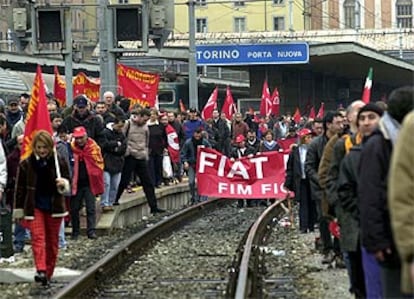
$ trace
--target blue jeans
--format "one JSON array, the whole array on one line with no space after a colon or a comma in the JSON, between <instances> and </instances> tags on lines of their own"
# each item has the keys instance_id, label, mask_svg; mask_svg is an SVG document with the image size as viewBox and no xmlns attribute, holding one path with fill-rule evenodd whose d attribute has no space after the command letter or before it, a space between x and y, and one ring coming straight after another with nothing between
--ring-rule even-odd
<instances>
[{"instance_id":1,"label":"blue jeans","mask_svg":"<svg viewBox=\"0 0 414 299\"><path fill-rule=\"evenodd\" d=\"M23 227L18 223L15 224L14 233L14 242L13 240L14 250L17 251L22 251L24 248L26 239L30 239L30 233L28 229L26 229Z\"/></svg>"},{"instance_id":2,"label":"blue jeans","mask_svg":"<svg viewBox=\"0 0 414 299\"><path fill-rule=\"evenodd\" d=\"M62 221L61 224L59 232L59 248L64 248L68 245L67 244L65 237L65 221Z\"/></svg>"},{"instance_id":3,"label":"blue jeans","mask_svg":"<svg viewBox=\"0 0 414 299\"><path fill-rule=\"evenodd\" d=\"M205 201L209 198L206 196L200 196L198 193L196 183L196 175L195 170L194 168L190 166L188 170L188 178L190 190L191 198L191 203L195 203Z\"/></svg>"},{"instance_id":4,"label":"blue jeans","mask_svg":"<svg viewBox=\"0 0 414 299\"><path fill-rule=\"evenodd\" d=\"M104 175L104 192L101 196L101 205L102 207L107 206L112 206L115 201L118 189L119 184L121 179L121 172L113 174L109 174L111 173L105 171L103 175Z\"/></svg>"}]
</instances>

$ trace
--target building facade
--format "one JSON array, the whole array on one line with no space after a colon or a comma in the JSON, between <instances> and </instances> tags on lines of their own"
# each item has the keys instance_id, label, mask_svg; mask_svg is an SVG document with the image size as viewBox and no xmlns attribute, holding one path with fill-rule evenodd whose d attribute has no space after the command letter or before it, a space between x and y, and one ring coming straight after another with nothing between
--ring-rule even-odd
<instances>
[{"instance_id":1,"label":"building facade","mask_svg":"<svg viewBox=\"0 0 414 299\"><path fill-rule=\"evenodd\" d=\"M200 33L215 32L255 32L272 31L303 30L303 18L301 8L303 0L280 0L246 1L199 0L197 0L195 8L196 22L196 32ZM182 33L188 32L188 5L186 0L176 0L175 12L176 16L175 23L176 33Z\"/></svg>"},{"instance_id":2,"label":"building facade","mask_svg":"<svg viewBox=\"0 0 414 299\"><path fill-rule=\"evenodd\" d=\"M343 29L387 29L412 28L413 24L413 0L330 0L326 1L316 0L304 0L303 4L304 8L305 25L305 29L310 30Z\"/></svg>"},{"instance_id":3,"label":"building facade","mask_svg":"<svg viewBox=\"0 0 414 299\"><path fill-rule=\"evenodd\" d=\"M95 0L37 0L35 5L43 6L70 6L73 41L74 39L73 48L77 60L85 58L82 53L89 49L89 53L95 47L98 41L97 24L97 5ZM10 31L14 29L13 8L26 8L27 31L30 31L31 24L30 7L27 0L0 0L0 50L5 51L16 51L16 41ZM51 44L43 45L43 49L55 50L63 48L60 42ZM22 42L31 40L28 32L25 37L19 36ZM30 51L31 49L24 49Z\"/></svg>"}]
</instances>

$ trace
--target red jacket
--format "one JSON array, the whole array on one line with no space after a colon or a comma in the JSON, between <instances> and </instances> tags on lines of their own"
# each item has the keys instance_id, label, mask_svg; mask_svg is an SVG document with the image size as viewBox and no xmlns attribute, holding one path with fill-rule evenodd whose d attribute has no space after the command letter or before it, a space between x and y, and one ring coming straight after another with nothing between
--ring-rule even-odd
<instances>
[{"instance_id":1,"label":"red jacket","mask_svg":"<svg viewBox=\"0 0 414 299\"><path fill-rule=\"evenodd\" d=\"M74 160L74 164L72 184L72 195L76 195L77 191L77 187L79 171L79 161L83 160L85 163L88 175L91 192L96 196L104 192L104 186L103 175L104 163L100 148L98 144L92 139L88 138L86 145L82 148L80 148L76 145L74 141L70 144L73 152Z\"/></svg>"}]
</instances>

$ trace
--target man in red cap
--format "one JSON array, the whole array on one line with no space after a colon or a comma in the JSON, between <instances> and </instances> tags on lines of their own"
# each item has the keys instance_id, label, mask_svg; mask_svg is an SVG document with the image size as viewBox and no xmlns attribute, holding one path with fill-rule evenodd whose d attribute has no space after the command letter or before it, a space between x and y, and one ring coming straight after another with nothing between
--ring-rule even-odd
<instances>
[{"instance_id":1,"label":"man in red cap","mask_svg":"<svg viewBox=\"0 0 414 299\"><path fill-rule=\"evenodd\" d=\"M76 240L80 234L79 212L81 208L82 199L85 201L87 216L87 235L89 239L97 239L95 230L96 220L95 210L96 196L102 194L104 190L103 174L104 164L100 148L96 142L88 136L85 126L74 127L72 135L74 139L71 144L74 158L74 163L72 183L72 197L70 202L72 225L72 239Z\"/></svg>"}]
</instances>

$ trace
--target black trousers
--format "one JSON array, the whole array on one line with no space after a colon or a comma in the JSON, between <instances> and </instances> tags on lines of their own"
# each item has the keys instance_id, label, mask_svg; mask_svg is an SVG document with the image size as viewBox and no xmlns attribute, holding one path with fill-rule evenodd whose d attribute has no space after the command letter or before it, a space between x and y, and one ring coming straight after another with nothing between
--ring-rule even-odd
<instances>
[{"instance_id":1,"label":"black trousers","mask_svg":"<svg viewBox=\"0 0 414 299\"><path fill-rule=\"evenodd\" d=\"M132 173L135 172L139 178L145 195L148 203L152 211L157 209L157 202L156 198L153 184L149 174L147 161L145 160L136 159L131 156L126 156L121 176L121 180L119 185L116 200L117 203L123 192L128 185L130 181Z\"/></svg>"},{"instance_id":2,"label":"black trousers","mask_svg":"<svg viewBox=\"0 0 414 299\"><path fill-rule=\"evenodd\" d=\"M297 199L299 202L299 226L301 231L307 231L305 230L313 231L316 220L315 216L316 212L315 201L312 200L311 196L311 192L309 180L305 179L301 179L300 181L298 198Z\"/></svg>"},{"instance_id":3,"label":"black trousers","mask_svg":"<svg viewBox=\"0 0 414 299\"><path fill-rule=\"evenodd\" d=\"M355 296L355 298L366 298L366 294L365 283L364 273L362 261L362 256L360 244L358 244L357 251L353 252L348 252L349 262L350 260L351 274L352 287L353 289L352 290Z\"/></svg>"},{"instance_id":4,"label":"black trousers","mask_svg":"<svg viewBox=\"0 0 414 299\"><path fill-rule=\"evenodd\" d=\"M83 199L84 199L86 207L87 217L87 232L88 236L95 232L96 224L96 198L92 193L89 186L88 186L78 188L76 195L71 197L70 204L71 211L72 231L72 236L78 236L80 231L80 225L79 212L82 207Z\"/></svg>"},{"instance_id":5,"label":"black trousers","mask_svg":"<svg viewBox=\"0 0 414 299\"><path fill-rule=\"evenodd\" d=\"M336 254L340 254L340 248L339 241L337 238L333 238L329 230L329 223L331 219L330 218L323 215L322 207L322 203L319 199L316 202L317 216L318 214L319 229L321 238L323 245L323 252L324 254L329 252L333 250ZM331 213L332 216L335 213ZM332 207L329 208L332 209Z\"/></svg>"}]
</instances>

